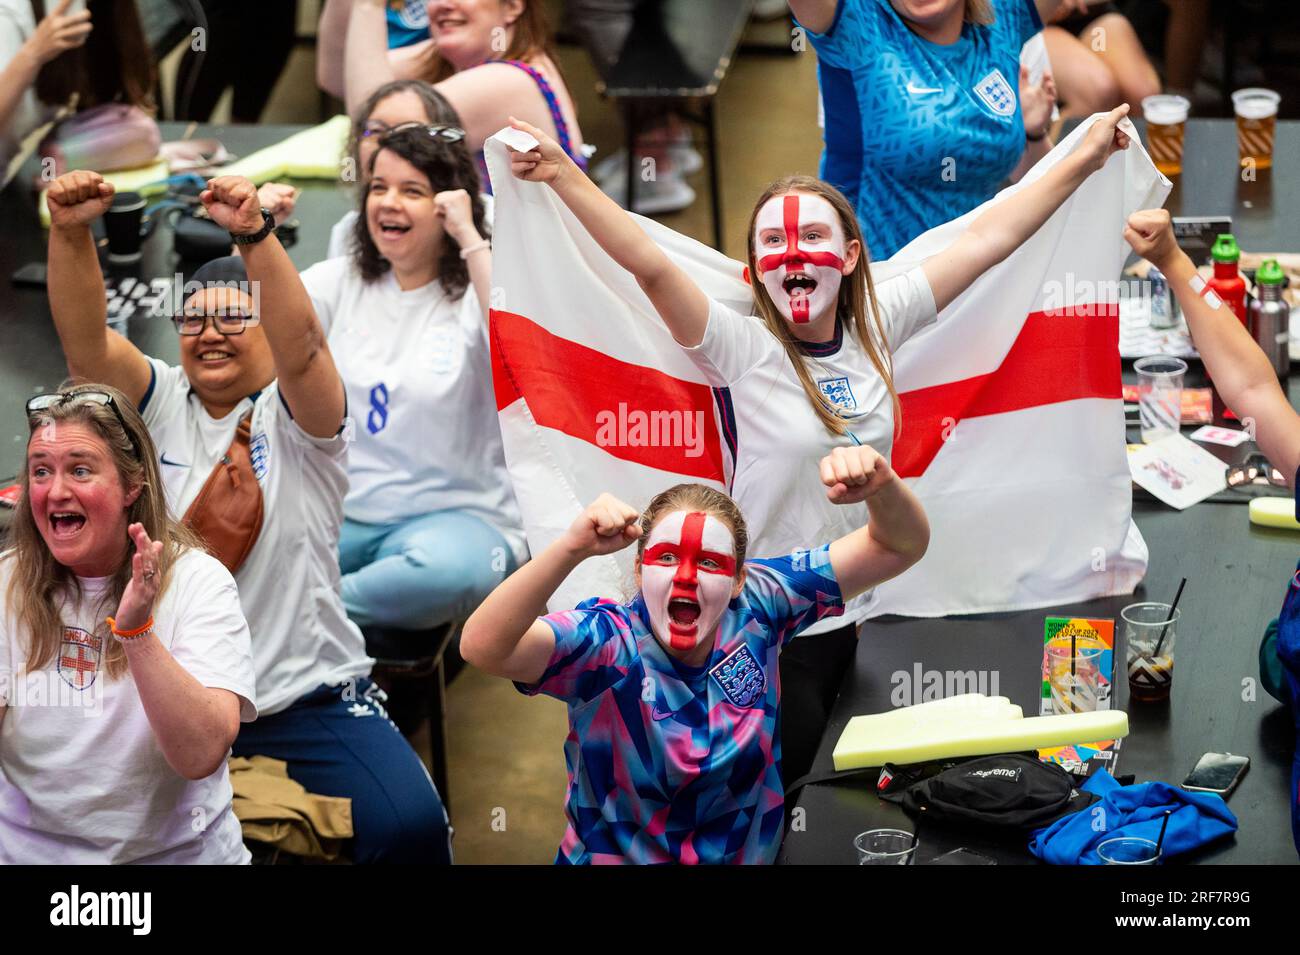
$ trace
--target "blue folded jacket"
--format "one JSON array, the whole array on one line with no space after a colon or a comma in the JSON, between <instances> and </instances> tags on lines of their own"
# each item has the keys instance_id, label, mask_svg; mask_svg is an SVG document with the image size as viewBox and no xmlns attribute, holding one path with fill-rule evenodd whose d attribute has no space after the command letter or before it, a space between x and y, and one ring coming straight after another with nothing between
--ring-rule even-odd
<instances>
[{"instance_id":1,"label":"blue folded jacket","mask_svg":"<svg viewBox=\"0 0 1300 955\"><path fill-rule=\"evenodd\" d=\"M1162 856L1167 857L1189 851L1237 830L1238 821L1219 794L1186 791L1158 781L1122 787L1108 772L1100 770L1082 788L1099 796L1101 801L1033 832L1029 846L1030 853L1046 862L1061 865L1102 865L1096 851L1097 846L1108 839L1126 836L1157 840L1166 810L1172 810L1162 846Z\"/></svg>"}]
</instances>

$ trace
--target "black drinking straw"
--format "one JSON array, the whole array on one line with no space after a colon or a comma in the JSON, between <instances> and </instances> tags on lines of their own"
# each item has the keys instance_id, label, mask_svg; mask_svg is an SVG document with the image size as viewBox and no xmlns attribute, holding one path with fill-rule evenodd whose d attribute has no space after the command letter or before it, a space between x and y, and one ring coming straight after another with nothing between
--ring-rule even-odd
<instances>
[{"instance_id":1,"label":"black drinking straw","mask_svg":"<svg viewBox=\"0 0 1300 955\"><path fill-rule=\"evenodd\" d=\"M1156 845L1156 855L1158 859L1162 850L1162 846L1169 820L1172 810L1166 810Z\"/></svg>"},{"instance_id":2,"label":"black drinking straw","mask_svg":"<svg viewBox=\"0 0 1300 955\"><path fill-rule=\"evenodd\" d=\"M1158 657L1169 628L1173 621L1181 595L1188 579L1184 577L1181 581L1169 613L1169 619L1163 628L1152 656L1153 658Z\"/></svg>"}]
</instances>

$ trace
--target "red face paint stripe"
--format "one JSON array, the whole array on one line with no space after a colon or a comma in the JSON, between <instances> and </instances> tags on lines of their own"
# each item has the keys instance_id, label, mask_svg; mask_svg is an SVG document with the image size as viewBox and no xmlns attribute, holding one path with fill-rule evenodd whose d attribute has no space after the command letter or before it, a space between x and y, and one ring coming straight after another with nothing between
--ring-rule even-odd
<instances>
[{"instance_id":1,"label":"red face paint stripe","mask_svg":"<svg viewBox=\"0 0 1300 955\"><path fill-rule=\"evenodd\" d=\"M494 393L498 412L523 397L536 424L559 431L599 447L613 457L677 474L726 483L721 442L713 401L713 392L709 385L682 380L651 368L627 363L552 333L526 317L494 308L490 314L491 351ZM624 405L629 418L638 411L649 422L671 410L703 421L703 434L696 439L703 452L695 457L688 441L655 445L597 444L598 415L616 412Z\"/></svg>"},{"instance_id":2,"label":"red face paint stripe","mask_svg":"<svg viewBox=\"0 0 1300 955\"><path fill-rule=\"evenodd\" d=\"M786 237L786 247L783 252L770 254L759 258L757 265L763 272L784 265L796 272L806 265L815 265L843 269L843 260L832 252L826 251L804 251L799 246L799 195L786 195L783 200L783 225Z\"/></svg>"},{"instance_id":3,"label":"red face paint stripe","mask_svg":"<svg viewBox=\"0 0 1300 955\"><path fill-rule=\"evenodd\" d=\"M729 555L706 550L700 552L699 557L701 561L707 559L719 564L717 568L699 567L700 572L717 574L725 576L734 576L735 570L735 559ZM664 556L671 556L682 559L682 548L677 544L665 542L647 549L643 558L643 564L655 564Z\"/></svg>"},{"instance_id":4,"label":"red face paint stripe","mask_svg":"<svg viewBox=\"0 0 1300 955\"><path fill-rule=\"evenodd\" d=\"M1121 398L1121 364L1118 349L1118 304L1098 304L1099 314L1086 318L1036 312L1029 315L1022 330L998 369L988 374L900 394L903 429L892 455L892 466L901 477L917 477L924 473L942 446L950 422L1088 398Z\"/></svg>"},{"instance_id":5,"label":"red face paint stripe","mask_svg":"<svg viewBox=\"0 0 1300 955\"><path fill-rule=\"evenodd\" d=\"M697 574L698 560L702 546L702 538L705 520L705 515L700 512L689 512L684 520L681 539L681 561L674 579L676 583L680 581L698 587Z\"/></svg>"}]
</instances>

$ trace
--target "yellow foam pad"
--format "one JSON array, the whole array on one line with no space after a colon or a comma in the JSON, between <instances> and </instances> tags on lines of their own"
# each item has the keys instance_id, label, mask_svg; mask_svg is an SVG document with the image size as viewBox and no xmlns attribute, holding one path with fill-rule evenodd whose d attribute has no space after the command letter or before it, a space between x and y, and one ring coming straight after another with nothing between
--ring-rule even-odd
<instances>
[{"instance_id":1,"label":"yellow foam pad","mask_svg":"<svg viewBox=\"0 0 1300 955\"><path fill-rule=\"evenodd\" d=\"M1295 503L1293 498L1257 497L1249 503L1249 518L1252 523L1263 526L1295 530L1300 530L1300 525L1295 518Z\"/></svg>"},{"instance_id":2,"label":"yellow foam pad","mask_svg":"<svg viewBox=\"0 0 1300 955\"><path fill-rule=\"evenodd\" d=\"M259 185L276 179L291 178L339 179L341 172L340 164L350 131L350 121L346 115L340 114L315 127L293 134L281 142L265 148L234 162L220 170L221 174L244 176Z\"/></svg>"},{"instance_id":3,"label":"yellow foam pad","mask_svg":"<svg viewBox=\"0 0 1300 955\"><path fill-rule=\"evenodd\" d=\"M883 765L888 762L905 764L952 757L985 755L1076 744L1096 740L1121 738L1128 735L1128 714L1117 710L1027 718L1020 717L1020 708L1001 703L990 706L978 704L917 713L929 704L850 719L832 753L836 771Z\"/></svg>"}]
</instances>

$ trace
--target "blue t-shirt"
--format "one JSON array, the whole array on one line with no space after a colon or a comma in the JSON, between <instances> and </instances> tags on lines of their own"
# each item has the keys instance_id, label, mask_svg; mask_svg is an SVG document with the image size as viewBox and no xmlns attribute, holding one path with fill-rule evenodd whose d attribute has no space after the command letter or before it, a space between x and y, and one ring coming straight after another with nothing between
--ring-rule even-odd
<instances>
[{"instance_id":1,"label":"blue t-shirt","mask_svg":"<svg viewBox=\"0 0 1300 955\"><path fill-rule=\"evenodd\" d=\"M642 596L624 605L597 598L543 618L555 631L556 648L541 679L534 685L515 684L523 693L551 695L568 703L570 730L564 746L569 779L566 806L567 827L556 861L560 863L771 863L778 851L785 816L776 725L779 699L778 655L783 644L824 616L842 614L843 604L826 546L784 557L746 561L746 584L722 616L714 648L703 667L688 667L666 652L653 635Z\"/></svg>"},{"instance_id":2,"label":"blue t-shirt","mask_svg":"<svg viewBox=\"0 0 1300 955\"><path fill-rule=\"evenodd\" d=\"M819 76L825 124L820 176L840 189L854 205L872 258L887 259L922 232L964 214L990 198L1017 164L1026 144L1018 94L1019 58L1022 45L1043 28L1032 0L992 0L996 18L992 25L963 24L960 40L949 46L936 45L914 34L887 0L840 0L833 23L824 35L808 31L819 58Z\"/></svg>"},{"instance_id":3,"label":"blue t-shirt","mask_svg":"<svg viewBox=\"0 0 1300 955\"><path fill-rule=\"evenodd\" d=\"M388 48L395 49L407 46L430 38L429 22L426 3L422 0L406 0L404 2L386 4Z\"/></svg>"}]
</instances>

